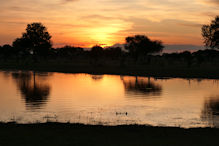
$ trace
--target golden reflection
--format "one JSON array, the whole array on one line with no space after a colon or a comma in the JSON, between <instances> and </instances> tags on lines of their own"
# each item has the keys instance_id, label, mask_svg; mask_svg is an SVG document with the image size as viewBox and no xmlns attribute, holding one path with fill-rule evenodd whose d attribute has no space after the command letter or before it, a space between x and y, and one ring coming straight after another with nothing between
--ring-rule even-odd
<instances>
[{"instance_id":1,"label":"golden reflection","mask_svg":"<svg viewBox=\"0 0 219 146\"><path fill-rule=\"evenodd\" d=\"M40 74L36 73L35 78L33 72L10 72L10 76L6 75L0 71L0 94L0 120L9 119L14 115L18 115L23 118L19 121L26 122L36 122L33 120L44 121L43 117L52 115L56 115L57 121L66 122L66 121L93 124L101 122L109 125L124 124L145 124L190 127L218 126L218 120L219 83L214 80L206 79L201 81L175 78L171 79L157 79L145 77L122 76L114 75L101 75L79 74L54 73L50 78L48 74Z\"/></svg>"},{"instance_id":2,"label":"golden reflection","mask_svg":"<svg viewBox=\"0 0 219 146\"><path fill-rule=\"evenodd\" d=\"M103 75L91 75L91 78L95 81L101 81L99 80L103 79Z\"/></svg>"},{"instance_id":3,"label":"golden reflection","mask_svg":"<svg viewBox=\"0 0 219 146\"><path fill-rule=\"evenodd\" d=\"M122 83L119 78L119 76L101 75L78 74L66 74L58 73L51 78L53 79L49 81L52 86L52 91L51 96L54 100L50 101L55 105L55 104L59 105L62 104L63 107L67 106L68 107L74 107L75 105L86 106L98 106L112 104L117 104L122 99L124 92ZM60 102L60 98L61 96L63 101L68 100L68 102L62 103L64 102Z\"/></svg>"}]
</instances>

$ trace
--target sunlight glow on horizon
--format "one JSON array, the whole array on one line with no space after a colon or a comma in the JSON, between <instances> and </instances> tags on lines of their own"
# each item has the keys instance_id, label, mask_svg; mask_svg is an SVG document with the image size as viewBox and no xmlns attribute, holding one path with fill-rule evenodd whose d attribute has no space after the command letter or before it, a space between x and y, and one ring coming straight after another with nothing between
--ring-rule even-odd
<instances>
[{"instance_id":1,"label":"sunlight glow on horizon","mask_svg":"<svg viewBox=\"0 0 219 146\"><path fill-rule=\"evenodd\" d=\"M6 44L10 44L25 31L26 25L33 22L41 22L47 27L49 32L52 36L52 41L55 47L67 45L86 47L91 47L95 45L111 46L117 43L121 44L125 42L125 37L137 34L142 34L146 35L153 40L160 40L165 44L180 44L203 45L203 41L201 35L201 26L204 24L209 24L212 19L219 14L219 2L214 0L165 0L129 0L125 1L121 0L94 0L90 1L86 0L73 0L69 1L63 0L50 0L46 1L42 0L35 1L31 0L20 0L19 2L16 0L0 0L1 3L0 8L1 11L0 16L0 45Z\"/></svg>"}]
</instances>

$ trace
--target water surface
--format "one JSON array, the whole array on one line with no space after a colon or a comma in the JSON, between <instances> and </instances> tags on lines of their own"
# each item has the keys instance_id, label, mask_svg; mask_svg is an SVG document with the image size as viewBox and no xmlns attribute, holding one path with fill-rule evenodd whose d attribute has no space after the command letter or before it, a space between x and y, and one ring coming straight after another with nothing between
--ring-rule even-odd
<instances>
[{"instance_id":1,"label":"water surface","mask_svg":"<svg viewBox=\"0 0 219 146\"><path fill-rule=\"evenodd\" d=\"M127 124L148 124L156 126L170 126L193 127L219 127L219 80L203 79L182 79L178 78L170 79L160 79L145 77L122 76L116 75L101 75L79 74L51 73L39 73L16 71L0 71L0 121L6 122L13 121L20 123L31 123L52 121L91 124L116 125Z\"/></svg>"}]
</instances>

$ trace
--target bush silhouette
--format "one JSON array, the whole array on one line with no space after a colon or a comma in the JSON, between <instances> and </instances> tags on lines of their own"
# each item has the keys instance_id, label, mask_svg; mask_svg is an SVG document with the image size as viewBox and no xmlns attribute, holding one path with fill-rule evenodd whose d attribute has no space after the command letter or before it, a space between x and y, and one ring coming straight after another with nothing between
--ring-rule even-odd
<instances>
[{"instance_id":1,"label":"bush silhouette","mask_svg":"<svg viewBox=\"0 0 219 146\"><path fill-rule=\"evenodd\" d=\"M77 47L67 46L63 46L65 47L55 49L57 50L57 55L60 57L65 57L73 59L75 57L83 54L84 51L83 48Z\"/></svg>"},{"instance_id":2,"label":"bush silhouette","mask_svg":"<svg viewBox=\"0 0 219 146\"><path fill-rule=\"evenodd\" d=\"M109 57L113 59L117 59L117 58L121 57L122 53L122 49L119 47L109 47L105 49L104 52L106 57Z\"/></svg>"},{"instance_id":3,"label":"bush silhouette","mask_svg":"<svg viewBox=\"0 0 219 146\"><path fill-rule=\"evenodd\" d=\"M91 56L92 57L96 59L102 57L103 55L103 48L100 46L96 46L92 47L90 52Z\"/></svg>"},{"instance_id":4,"label":"bush silhouette","mask_svg":"<svg viewBox=\"0 0 219 146\"><path fill-rule=\"evenodd\" d=\"M163 46L161 41L151 41L147 36L141 35L134 35L136 36L128 37L126 38L126 42L125 49L129 51L130 55L136 58L136 59L140 56L146 56L150 53L152 53L161 52L164 47L165 46Z\"/></svg>"},{"instance_id":5,"label":"bush silhouette","mask_svg":"<svg viewBox=\"0 0 219 146\"><path fill-rule=\"evenodd\" d=\"M15 54L16 54L16 53L13 47L8 44L4 45L0 48L0 55L2 55L4 59L6 59Z\"/></svg>"}]
</instances>

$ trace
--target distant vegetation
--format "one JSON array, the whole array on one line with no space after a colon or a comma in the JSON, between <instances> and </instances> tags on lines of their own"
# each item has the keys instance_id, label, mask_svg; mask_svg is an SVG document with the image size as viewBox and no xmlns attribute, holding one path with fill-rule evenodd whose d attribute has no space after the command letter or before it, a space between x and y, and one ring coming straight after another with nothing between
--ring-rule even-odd
<instances>
[{"instance_id":1,"label":"distant vegetation","mask_svg":"<svg viewBox=\"0 0 219 146\"><path fill-rule=\"evenodd\" d=\"M0 68L20 68L29 69L35 67L39 69L42 67L48 71L55 71L59 70L64 71L68 71L86 72L91 68L95 67L92 72L97 70L96 67L100 68L101 72L112 72L119 73L120 68L124 72L141 72L143 73L153 71L152 75L164 72L167 74L180 74L183 72L188 75L192 72L193 76L201 72L205 71L205 77L207 74L207 70L218 75L219 59L219 36L219 15L211 23L210 25L203 25L202 29L202 33L206 47L210 47L212 49L200 50L192 53L188 51L186 51L179 53L173 53L169 54L165 53L161 53L164 47L161 41L155 40L150 40L147 36L141 35L130 36L125 39L126 41L124 48L116 47L110 47L104 48L98 45L93 47L89 50L85 50L84 48L69 46L58 48L52 48L51 36L44 25L40 23L36 23L28 24L26 30L20 38L15 39L12 46L10 45L6 45L0 46ZM105 67L105 71L101 68Z\"/></svg>"},{"instance_id":2,"label":"distant vegetation","mask_svg":"<svg viewBox=\"0 0 219 146\"><path fill-rule=\"evenodd\" d=\"M84 49L79 47L66 46L61 48L52 48L51 37L45 26L40 23L33 23L27 25L26 32L22 34L22 38L18 38L14 41L12 46L8 45L2 46L0 51L1 57L5 60L12 58L10 57L20 60L21 57L23 59L32 56L35 63L38 58L44 57L45 58L51 58L53 59L58 57L62 58L74 59L75 56L82 56L86 54L91 58L95 60L104 57L109 57L112 59L120 58L123 54L127 54L132 57L136 60L140 57L144 57L152 53L161 52L163 48L162 41L152 41L146 36L142 35L138 35L127 37L125 47L126 51L119 47L113 47L103 48L100 46L95 46L90 49L90 51L84 51Z\"/></svg>"}]
</instances>

